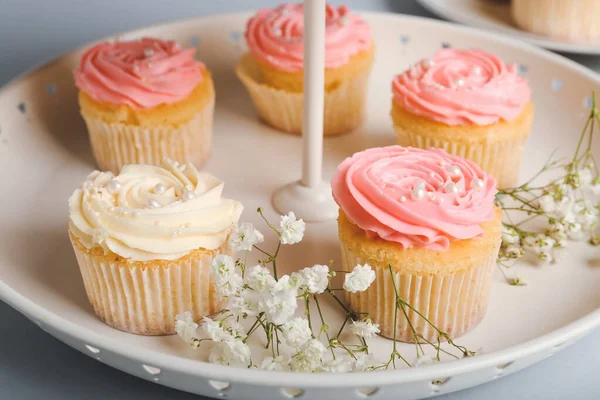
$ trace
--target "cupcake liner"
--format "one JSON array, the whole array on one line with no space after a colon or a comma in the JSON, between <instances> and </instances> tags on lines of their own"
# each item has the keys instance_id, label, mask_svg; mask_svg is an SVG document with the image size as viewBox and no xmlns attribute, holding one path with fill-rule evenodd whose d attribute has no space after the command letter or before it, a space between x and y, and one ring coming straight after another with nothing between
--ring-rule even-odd
<instances>
[{"instance_id":1,"label":"cupcake liner","mask_svg":"<svg viewBox=\"0 0 600 400\"><path fill-rule=\"evenodd\" d=\"M259 115L266 123L280 130L296 134L302 134L303 104L303 93L289 92L262 84L255 80L241 63L236 67L236 73L247 89ZM338 88L325 93L324 106L324 136L347 133L361 125L365 117L365 109L368 79L370 70L366 70L344 81Z\"/></svg>"},{"instance_id":2,"label":"cupcake liner","mask_svg":"<svg viewBox=\"0 0 600 400\"><path fill-rule=\"evenodd\" d=\"M600 26L597 22L600 17L600 3L596 0L513 0L511 6L511 12L516 24L527 31L558 38L576 40L582 40L600 37Z\"/></svg>"},{"instance_id":3,"label":"cupcake liner","mask_svg":"<svg viewBox=\"0 0 600 400\"><path fill-rule=\"evenodd\" d=\"M85 249L71 237L89 301L98 317L111 327L127 332L142 335L163 335L175 333L174 327L176 315L189 310L196 321L221 309L221 299L215 292L210 268L214 255L227 252L226 247L215 251L206 251L196 258L185 258L171 262L167 265L152 265L151 261L143 266L129 266L123 261L115 261L114 255L106 256L93 254Z\"/></svg>"},{"instance_id":4,"label":"cupcake liner","mask_svg":"<svg viewBox=\"0 0 600 400\"><path fill-rule=\"evenodd\" d=\"M358 264L370 264L376 273L376 279L366 292L346 293L346 300L353 311L369 314L373 321L380 325L381 335L390 339L394 337L394 316L396 312L395 303L394 280L398 289L399 298L405 301L416 309L440 330L447 333L451 338L459 337L473 328L482 320L488 305L493 272L496 262L496 252L478 266L445 275L414 275L395 271L393 278L387 266L378 265L372 260L358 257L342 243L342 269L349 272ZM407 309L408 317L417 333L433 343L438 341L438 332L414 311ZM397 315L396 340L404 342L414 342L414 336L407 319L400 308Z\"/></svg>"},{"instance_id":5,"label":"cupcake liner","mask_svg":"<svg viewBox=\"0 0 600 400\"><path fill-rule=\"evenodd\" d=\"M406 131L396 124L394 124L394 128L397 138L397 143L402 146L408 146L426 149L433 147L443 149L449 153L473 161L486 172L495 177L499 188L513 187L517 184L522 156L528 135L522 135L513 139L502 142L482 143L472 143L466 142L445 140L438 137L432 137L412 132Z\"/></svg>"},{"instance_id":6,"label":"cupcake liner","mask_svg":"<svg viewBox=\"0 0 600 400\"><path fill-rule=\"evenodd\" d=\"M174 126L162 126L144 127L121 123L109 123L85 113L82 113L88 129L94 156L100 170L118 173L123 166L129 164L144 164L159 165L167 158L182 163L192 162L195 166L201 167L211 155L212 127L214 100L208 104L187 123Z\"/></svg>"}]
</instances>

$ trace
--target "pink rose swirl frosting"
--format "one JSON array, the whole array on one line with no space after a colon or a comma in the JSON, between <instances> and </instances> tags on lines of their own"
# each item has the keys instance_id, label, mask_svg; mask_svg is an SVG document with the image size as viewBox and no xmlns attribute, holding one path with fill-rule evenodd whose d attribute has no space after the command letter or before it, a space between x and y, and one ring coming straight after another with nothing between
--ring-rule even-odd
<instances>
[{"instance_id":1,"label":"pink rose swirl frosting","mask_svg":"<svg viewBox=\"0 0 600 400\"><path fill-rule=\"evenodd\" d=\"M418 247L436 250L444 250L449 248L451 241L477 237L483 233L482 223L494 219L494 198L497 192L495 179L485 173L473 162L451 155L440 149L425 150L407 147L392 146L369 149L355 154L341 163L331 182L334 198L349 220L363 230L371 237L379 237L387 241L396 242L404 248ZM416 191L422 188L422 198L418 198Z\"/></svg>"},{"instance_id":2,"label":"pink rose swirl frosting","mask_svg":"<svg viewBox=\"0 0 600 400\"><path fill-rule=\"evenodd\" d=\"M302 71L304 58L303 49L304 33L303 4L283 4L274 9L262 9L248 21L245 36L250 51L253 56L277 69L290 72ZM325 45L326 49L325 64L326 68L336 68L347 64L352 56L362 51L370 48L372 41L370 29L364 20L356 15L350 14L348 7L344 6L335 7L327 4L326 13L326 34Z\"/></svg>"},{"instance_id":3,"label":"pink rose swirl frosting","mask_svg":"<svg viewBox=\"0 0 600 400\"><path fill-rule=\"evenodd\" d=\"M506 64L495 56L480 50L466 50L444 49L439 51L430 59L422 60L407 71L395 77L392 86L395 101L409 112L449 125L488 125L496 123L502 119L509 121L515 119L530 100L531 92L526 80L518 76L516 65Z\"/></svg>"},{"instance_id":4,"label":"pink rose swirl frosting","mask_svg":"<svg viewBox=\"0 0 600 400\"><path fill-rule=\"evenodd\" d=\"M81 59L79 67L74 72L77 87L98 101L127 105L136 108L151 108L164 103L173 103L185 99L203 79L201 72L205 65L194 59L195 49L183 49L175 42L149 38L134 41L106 42L96 45L85 52Z\"/></svg>"}]
</instances>

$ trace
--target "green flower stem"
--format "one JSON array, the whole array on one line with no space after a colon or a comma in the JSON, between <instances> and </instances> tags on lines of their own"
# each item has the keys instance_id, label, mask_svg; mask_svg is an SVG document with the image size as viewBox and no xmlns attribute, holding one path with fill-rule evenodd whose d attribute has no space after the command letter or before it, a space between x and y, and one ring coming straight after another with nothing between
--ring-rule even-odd
<instances>
[{"instance_id":1,"label":"green flower stem","mask_svg":"<svg viewBox=\"0 0 600 400\"><path fill-rule=\"evenodd\" d=\"M314 340L315 337L312 325L312 323L310 311L310 302L309 298L307 294L306 293L304 297L305 301L305 314L306 312L309 328L311 332L311 336Z\"/></svg>"},{"instance_id":2,"label":"green flower stem","mask_svg":"<svg viewBox=\"0 0 600 400\"><path fill-rule=\"evenodd\" d=\"M270 228L276 233L279 238L281 235L277 228L272 225L267 219L264 215L263 212L262 208L258 208L257 211L262 218L269 227Z\"/></svg>"},{"instance_id":3,"label":"green flower stem","mask_svg":"<svg viewBox=\"0 0 600 400\"><path fill-rule=\"evenodd\" d=\"M321 322L322 325L319 332L318 337L319 339L320 337L322 332L324 332L327 339L329 345L331 343L331 339L329 334L328 331L328 326L325 321L324 318L317 295L315 295L317 294L313 295L313 300L314 300L317 307ZM336 357L334 350L331 346L329 346L331 351L332 356L335 361Z\"/></svg>"}]
</instances>

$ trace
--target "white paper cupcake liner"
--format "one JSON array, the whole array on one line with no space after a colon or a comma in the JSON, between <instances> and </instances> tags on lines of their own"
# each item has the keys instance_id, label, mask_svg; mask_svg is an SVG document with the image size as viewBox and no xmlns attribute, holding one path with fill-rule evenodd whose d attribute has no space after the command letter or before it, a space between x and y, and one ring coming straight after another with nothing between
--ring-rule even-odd
<instances>
[{"instance_id":1,"label":"white paper cupcake liner","mask_svg":"<svg viewBox=\"0 0 600 400\"><path fill-rule=\"evenodd\" d=\"M211 155L212 130L214 101L213 100L188 122L174 127L164 126L148 127L119 123L109 123L84 113L83 117L87 126L94 156L100 170L109 171L117 174L124 165L131 164L141 164L160 165L167 157L182 164L189 162L200 168Z\"/></svg>"},{"instance_id":2,"label":"white paper cupcake liner","mask_svg":"<svg viewBox=\"0 0 600 400\"><path fill-rule=\"evenodd\" d=\"M597 21L600 17L600 3L596 0L512 0L511 11L513 18L518 26L528 31L557 38L576 40L585 40L600 37L600 25Z\"/></svg>"},{"instance_id":3,"label":"white paper cupcake liner","mask_svg":"<svg viewBox=\"0 0 600 400\"><path fill-rule=\"evenodd\" d=\"M239 64L236 69L236 73L247 89L259 115L266 123L282 131L298 134L302 134L303 104L303 93L289 92L258 83L245 69L243 65ZM361 125L365 117L366 96L368 84L369 70L367 70L345 81L336 89L325 93L324 116L324 136L347 133Z\"/></svg>"},{"instance_id":4,"label":"white paper cupcake liner","mask_svg":"<svg viewBox=\"0 0 600 400\"><path fill-rule=\"evenodd\" d=\"M508 140L503 142L489 143L471 143L456 141L445 140L415 133L404 130L398 125L394 124L398 144L405 147L409 146L424 149L428 149L432 147L443 149L453 155L468 159L474 162L482 169L496 178L498 188L514 187L518 181L521 161L523 152L527 139L527 135L522 136L513 140Z\"/></svg>"},{"instance_id":5,"label":"white paper cupcake liner","mask_svg":"<svg viewBox=\"0 0 600 400\"><path fill-rule=\"evenodd\" d=\"M190 310L195 320L220 311L221 300L214 290L214 283L210 270L213 257L228 250L222 249L212 252L206 251L198 258L187 258L182 261L174 261L167 266L148 265L143 267L129 266L122 262L115 262L112 258L92 255L74 243L74 248L89 301L98 317L112 327L126 332L143 335L159 335L174 334L175 315Z\"/></svg>"},{"instance_id":6,"label":"white paper cupcake liner","mask_svg":"<svg viewBox=\"0 0 600 400\"><path fill-rule=\"evenodd\" d=\"M410 304L438 328L453 338L461 336L476 326L484 316L488 305L493 272L496 264L496 253L492 254L485 262L478 266L446 275L415 275L395 272L393 278L387 266L375 265L373 261L357 257L342 242L342 262L343 270L350 271L358 264L370 263L376 273L376 279L366 292L352 293L346 292L346 301L354 312L368 313L374 322L380 325L381 335L388 338L394 338L394 315L396 311L395 304L394 279L398 288L399 298ZM416 332L431 342L437 342L439 334L436 330L415 312L407 309L408 316ZM407 319L401 310L397 310L396 340L406 342L414 342L414 336Z\"/></svg>"}]
</instances>

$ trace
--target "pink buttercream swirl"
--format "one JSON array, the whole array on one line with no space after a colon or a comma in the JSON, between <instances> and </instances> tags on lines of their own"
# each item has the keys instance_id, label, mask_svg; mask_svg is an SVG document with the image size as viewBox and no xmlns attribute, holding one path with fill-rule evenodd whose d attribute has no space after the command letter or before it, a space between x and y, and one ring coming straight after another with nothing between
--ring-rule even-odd
<instances>
[{"instance_id":1,"label":"pink buttercream swirl","mask_svg":"<svg viewBox=\"0 0 600 400\"><path fill-rule=\"evenodd\" d=\"M245 36L250 51L253 56L277 69L290 72L302 71L304 56L303 49L304 33L303 4L284 4L272 9L262 9L248 21ZM346 6L335 7L327 4L326 13L325 64L326 68L336 68L347 64L352 56L371 47L372 40L370 28L363 19L356 15L350 13Z\"/></svg>"},{"instance_id":2,"label":"pink buttercream swirl","mask_svg":"<svg viewBox=\"0 0 600 400\"><path fill-rule=\"evenodd\" d=\"M497 192L495 179L485 173L473 162L451 155L440 149L425 150L407 147L391 146L370 149L357 153L342 162L332 180L332 186L334 198L349 220L363 230L371 237L379 237L387 241L396 242L404 248L418 247L436 250L448 249L452 240L476 238L483 233L482 223L494 218L494 197ZM424 189L423 198L414 195L418 185Z\"/></svg>"},{"instance_id":3,"label":"pink buttercream swirl","mask_svg":"<svg viewBox=\"0 0 600 400\"><path fill-rule=\"evenodd\" d=\"M527 81L518 75L516 65L508 65L495 56L480 50L466 50L444 49L437 52L432 59L422 60L405 72L395 77L392 84L395 101L409 112L449 125L464 125L468 124L485 125L493 124L502 119L509 121L515 119L530 100L531 94Z\"/></svg>"},{"instance_id":4,"label":"pink buttercream swirl","mask_svg":"<svg viewBox=\"0 0 600 400\"><path fill-rule=\"evenodd\" d=\"M202 79L203 64L194 59L195 49L183 49L175 42L149 38L133 41L103 42L87 50L82 56L79 67L75 71L75 81L78 88L98 101L116 104L123 104L136 108L151 108L164 103L172 103L182 100L188 96Z\"/></svg>"}]
</instances>

